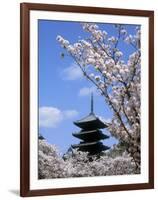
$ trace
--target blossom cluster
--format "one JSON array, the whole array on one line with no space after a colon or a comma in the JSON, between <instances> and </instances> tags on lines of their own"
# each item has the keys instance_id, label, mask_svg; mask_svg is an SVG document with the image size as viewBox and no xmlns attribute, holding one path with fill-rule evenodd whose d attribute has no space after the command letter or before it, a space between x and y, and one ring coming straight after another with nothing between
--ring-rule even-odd
<instances>
[{"instance_id":1,"label":"blossom cluster","mask_svg":"<svg viewBox=\"0 0 158 200\"><path fill-rule=\"evenodd\" d=\"M135 165L131 157L126 153L122 153L124 154L114 157L110 157L110 152L104 154L98 158L96 156L90 157L89 156L87 152L83 152L76 150L66 153L62 158L61 156L58 152L57 148L53 145L48 144L45 140L39 140L39 167L38 172L40 180L41 179L61 178L72 177L82 177L105 176L116 175L135 174L140 173L140 171L136 169Z\"/></svg>"},{"instance_id":2,"label":"blossom cluster","mask_svg":"<svg viewBox=\"0 0 158 200\"><path fill-rule=\"evenodd\" d=\"M114 36L109 35L106 31L101 30L97 24L91 23L82 23L82 27L84 31L88 32L90 36L88 38L79 40L76 43L72 44L61 36L57 36L57 39L61 45L65 49L78 65L82 71L84 76L97 87L98 90L105 100L113 112L113 117L109 126L109 130L113 136L126 143L127 149L139 167L140 164L140 115L141 115L140 111L141 101L140 103L141 81L141 52L140 47L141 35L140 26L136 27L134 35L129 34L124 25L115 24L115 28L118 34ZM122 50L119 49L119 44L121 41L125 45L133 49L132 53L128 54L128 61L124 56L125 53L127 58L126 47Z\"/></svg>"},{"instance_id":3,"label":"blossom cluster","mask_svg":"<svg viewBox=\"0 0 158 200\"><path fill-rule=\"evenodd\" d=\"M61 157L55 145L51 145L49 144L44 140L39 140L38 161L38 177L39 179L50 178L54 178L67 177L67 166L63 159Z\"/></svg>"}]
</instances>

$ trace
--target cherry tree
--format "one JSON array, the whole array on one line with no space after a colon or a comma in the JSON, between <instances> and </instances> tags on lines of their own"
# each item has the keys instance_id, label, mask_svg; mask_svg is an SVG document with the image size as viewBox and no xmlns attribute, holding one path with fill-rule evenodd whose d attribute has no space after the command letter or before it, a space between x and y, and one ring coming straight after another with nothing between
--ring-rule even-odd
<instances>
[{"instance_id":1,"label":"cherry tree","mask_svg":"<svg viewBox=\"0 0 158 200\"><path fill-rule=\"evenodd\" d=\"M82 27L84 31L89 33L89 38L81 39L72 44L67 40L58 34L57 40L65 50L66 53L62 53L62 57L67 54L74 60L83 73L83 76L93 84L94 84L113 112L113 116L109 124L108 129L113 136L117 138L120 142L126 146L126 149L134 161L137 168L140 167L140 136L140 94L141 86L140 88L141 74L141 56L140 43L141 37L140 26L136 27L134 35L129 34L125 25L121 25L117 24L113 27L117 30L117 35L113 36L108 36L108 34L105 30L101 30L97 24L91 23L81 23ZM124 55L128 53L127 48L132 49L132 53L128 55L128 59L125 59ZM125 43L127 47L120 50L119 45L121 43Z\"/></svg>"},{"instance_id":2,"label":"cherry tree","mask_svg":"<svg viewBox=\"0 0 158 200\"><path fill-rule=\"evenodd\" d=\"M64 157L60 155L58 150L56 146L54 145L49 144L46 140L39 140L39 150L38 171L39 179L65 178L72 177L83 177L106 176L115 175L136 174L141 172L139 170L135 168L135 165L130 156L125 151L122 155L118 156L111 157L110 151L109 153L105 152L99 159L95 156L94 155L90 161L89 157L88 152L83 152L76 149L71 152L67 152L64 156Z\"/></svg>"},{"instance_id":3,"label":"cherry tree","mask_svg":"<svg viewBox=\"0 0 158 200\"><path fill-rule=\"evenodd\" d=\"M71 173L68 173L73 177L83 177L102 176L119 175L132 174L136 174L141 172L139 170L135 168L135 164L127 152L124 152L121 156L111 157L110 153L104 152L102 154L99 159L98 157L93 155L90 160L88 153L89 152L83 152L76 149L71 152L65 155L65 162L67 162L71 168Z\"/></svg>"},{"instance_id":4,"label":"cherry tree","mask_svg":"<svg viewBox=\"0 0 158 200\"><path fill-rule=\"evenodd\" d=\"M38 159L38 173L39 179L50 178L63 178L68 176L68 167L60 155L58 150L56 146L55 145L51 145L46 142L46 140L40 140L39 138L39 142Z\"/></svg>"}]
</instances>

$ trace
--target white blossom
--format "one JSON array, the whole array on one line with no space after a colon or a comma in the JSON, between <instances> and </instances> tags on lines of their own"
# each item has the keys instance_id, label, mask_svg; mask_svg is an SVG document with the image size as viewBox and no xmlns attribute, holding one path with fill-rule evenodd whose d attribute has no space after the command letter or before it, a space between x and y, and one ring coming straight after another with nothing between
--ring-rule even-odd
<instances>
[{"instance_id":1,"label":"white blossom","mask_svg":"<svg viewBox=\"0 0 158 200\"><path fill-rule=\"evenodd\" d=\"M98 81L102 78L99 76L95 76L95 80Z\"/></svg>"},{"instance_id":2,"label":"white blossom","mask_svg":"<svg viewBox=\"0 0 158 200\"><path fill-rule=\"evenodd\" d=\"M115 43L117 42L117 38L113 36L109 38L108 37L108 42Z\"/></svg>"},{"instance_id":3,"label":"white blossom","mask_svg":"<svg viewBox=\"0 0 158 200\"><path fill-rule=\"evenodd\" d=\"M127 35L127 30L123 29L121 30L121 34L126 35Z\"/></svg>"},{"instance_id":4,"label":"white blossom","mask_svg":"<svg viewBox=\"0 0 158 200\"><path fill-rule=\"evenodd\" d=\"M99 159L95 155L93 156L89 156L87 152L82 152L77 150L77 149L70 152L68 152L62 156L57 152L57 148L53 145L48 144L45 140L39 140L39 150L38 171L39 179L65 178L72 177L83 177L106 176L115 175L136 174L141 172L136 168L134 163L128 153L126 152L119 153L119 151L114 149L118 147L117 146L108 151L104 153L105 152L103 152Z\"/></svg>"},{"instance_id":5,"label":"white blossom","mask_svg":"<svg viewBox=\"0 0 158 200\"><path fill-rule=\"evenodd\" d=\"M94 73L91 73L90 76L92 78L96 77L95 76Z\"/></svg>"},{"instance_id":6,"label":"white blossom","mask_svg":"<svg viewBox=\"0 0 158 200\"><path fill-rule=\"evenodd\" d=\"M93 23L83 23L82 26L84 31L88 32L90 36L88 38L80 40L73 44L69 44L69 42L62 37L58 35L57 39L61 45L63 47L67 50L75 61L82 67L84 72L86 75L98 89L113 113L112 123L108 128L109 132L120 141L128 144L127 150L130 149L130 153L133 157L137 164L140 165L140 150L138 147L136 150L135 146L140 147L140 123L141 111L140 107L141 103L140 97L141 89L141 54L140 50L141 38L141 30L139 25L133 34L128 34L126 28L121 26L117 24L118 35L121 34L120 37L107 35L106 30L101 30L97 24ZM124 42L128 44L127 48L130 47L134 51L125 51L128 49L119 49L120 45L118 44ZM123 55L129 58L123 61ZM137 156L135 155L135 151L137 152Z\"/></svg>"},{"instance_id":7,"label":"white blossom","mask_svg":"<svg viewBox=\"0 0 158 200\"><path fill-rule=\"evenodd\" d=\"M133 39L132 35L130 35L126 37L124 41L128 44L130 44L132 41L132 37Z\"/></svg>"},{"instance_id":8,"label":"white blossom","mask_svg":"<svg viewBox=\"0 0 158 200\"><path fill-rule=\"evenodd\" d=\"M115 54L116 57L122 57L123 55L124 54L120 51L116 51Z\"/></svg>"}]
</instances>

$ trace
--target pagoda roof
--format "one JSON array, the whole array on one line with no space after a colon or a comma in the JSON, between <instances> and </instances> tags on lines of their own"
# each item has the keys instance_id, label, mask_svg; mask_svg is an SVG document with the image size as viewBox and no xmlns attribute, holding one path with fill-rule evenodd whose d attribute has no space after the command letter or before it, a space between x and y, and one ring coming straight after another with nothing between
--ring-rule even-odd
<instances>
[{"instance_id":1,"label":"pagoda roof","mask_svg":"<svg viewBox=\"0 0 158 200\"><path fill-rule=\"evenodd\" d=\"M89 115L86 116L79 120L73 122L74 124L80 128L81 128L81 131L79 132L72 133L73 136L82 140L84 140L78 144L72 145L70 146L73 148L77 148L81 151L85 151L92 155L97 154L105 150L109 149L109 147L104 145L100 140L106 139L110 137L102 133L101 129L105 128L109 126L109 124L104 122L98 117L94 114L93 103L93 92L91 95L91 109Z\"/></svg>"},{"instance_id":2,"label":"pagoda roof","mask_svg":"<svg viewBox=\"0 0 158 200\"><path fill-rule=\"evenodd\" d=\"M72 145L72 148L79 148L81 151L81 149L85 151L94 151L95 149L96 152L105 150L109 149L109 147L104 145L102 144L104 143L97 141L92 142L84 143L85 142L78 144Z\"/></svg>"},{"instance_id":3,"label":"pagoda roof","mask_svg":"<svg viewBox=\"0 0 158 200\"><path fill-rule=\"evenodd\" d=\"M96 145L100 143L101 142L95 141L93 142L82 143L78 144L72 145L73 148L84 147Z\"/></svg>"},{"instance_id":4,"label":"pagoda roof","mask_svg":"<svg viewBox=\"0 0 158 200\"><path fill-rule=\"evenodd\" d=\"M91 140L95 141L93 140L106 139L110 137L108 136L103 134L101 130L96 129L94 130L83 131L83 130L77 133L72 133L73 136L78 138L80 139L87 140Z\"/></svg>"},{"instance_id":5,"label":"pagoda roof","mask_svg":"<svg viewBox=\"0 0 158 200\"><path fill-rule=\"evenodd\" d=\"M40 134L38 137L39 140L45 140L45 138Z\"/></svg>"},{"instance_id":6,"label":"pagoda roof","mask_svg":"<svg viewBox=\"0 0 158 200\"><path fill-rule=\"evenodd\" d=\"M104 128L108 127L108 125L99 119L94 113L90 113L89 115L81 119L74 122L75 125L79 127L84 129L87 128L93 128L94 126L94 129L99 128Z\"/></svg>"}]
</instances>

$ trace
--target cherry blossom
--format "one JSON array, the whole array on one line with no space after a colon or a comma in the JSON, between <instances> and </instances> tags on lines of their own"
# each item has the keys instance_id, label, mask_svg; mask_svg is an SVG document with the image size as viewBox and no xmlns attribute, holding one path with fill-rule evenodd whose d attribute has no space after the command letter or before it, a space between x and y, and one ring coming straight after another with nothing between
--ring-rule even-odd
<instances>
[{"instance_id":1,"label":"cherry blossom","mask_svg":"<svg viewBox=\"0 0 158 200\"><path fill-rule=\"evenodd\" d=\"M135 167L135 163L127 152L121 152L117 146L107 152L103 152L100 157L94 156L89 158L88 152L81 152L76 149L68 152L62 156L58 153L57 147L49 144L46 140L39 140L39 150L38 173L40 179L64 178L73 177L86 177L103 176L118 175L133 174L137 174L141 172Z\"/></svg>"},{"instance_id":2,"label":"cherry blossom","mask_svg":"<svg viewBox=\"0 0 158 200\"><path fill-rule=\"evenodd\" d=\"M64 49L72 58L76 63L83 73L86 79L87 79L93 84L94 84L104 99L106 104L108 104L113 113L113 117L110 124L108 128L109 132L121 142L125 142L127 152L130 154L138 168L140 167L140 120L141 114L140 109L141 101L140 103L141 81L141 53L140 49L141 43L141 31L139 26L134 30L135 32L132 36L130 33L129 35L125 25L115 25L114 28L118 32L115 36L106 34L108 31L99 29L99 25L92 23L81 23L83 30L89 33L89 37L81 40L75 41L77 42L73 44L61 36L57 36L58 41ZM123 59L125 53L127 56L126 48L129 47L134 51L128 55L128 59L126 60ZM119 44L120 42L127 46L123 49L119 49Z\"/></svg>"}]
</instances>

